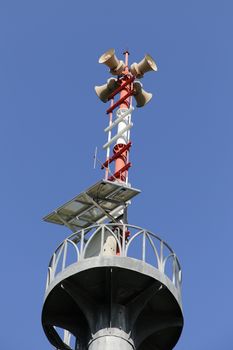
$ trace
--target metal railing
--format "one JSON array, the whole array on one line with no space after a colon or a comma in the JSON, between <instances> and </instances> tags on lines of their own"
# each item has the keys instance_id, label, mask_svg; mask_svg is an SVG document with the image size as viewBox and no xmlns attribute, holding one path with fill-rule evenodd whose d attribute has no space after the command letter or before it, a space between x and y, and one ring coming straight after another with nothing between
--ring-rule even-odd
<instances>
[{"instance_id":1,"label":"metal railing","mask_svg":"<svg viewBox=\"0 0 233 350\"><path fill-rule=\"evenodd\" d=\"M46 289L58 274L66 269L70 265L91 257L111 255L132 258L144 261L156 268L167 276L172 281L176 288L180 290L182 278L181 268L177 256L167 243L162 240L156 235L149 231L133 225L116 223L112 224L106 224L94 225L85 229L75 232L61 243L55 251L49 263L46 287Z\"/></svg>"}]
</instances>

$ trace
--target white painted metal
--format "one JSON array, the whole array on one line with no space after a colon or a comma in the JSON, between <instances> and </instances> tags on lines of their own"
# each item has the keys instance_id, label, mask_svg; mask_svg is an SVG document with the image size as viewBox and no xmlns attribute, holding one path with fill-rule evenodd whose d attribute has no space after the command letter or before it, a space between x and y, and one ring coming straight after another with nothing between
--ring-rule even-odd
<instances>
[{"instance_id":1,"label":"white painted metal","mask_svg":"<svg viewBox=\"0 0 233 350\"><path fill-rule=\"evenodd\" d=\"M131 112L128 117L128 122L130 125L132 117L132 112L134 109L134 107L132 105L132 95L130 98L130 106L129 110L131 110ZM129 173L127 170L126 175L125 183L128 184L129 180ZM130 128L127 132L127 137L129 143L130 140ZM127 154L127 163L129 163L129 151Z\"/></svg>"},{"instance_id":2,"label":"white painted metal","mask_svg":"<svg viewBox=\"0 0 233 350\"><path fill-rule=\"evenodd\" d=\"M94 156L94 165L93 163L94 170L96 168L97 154L97 152L98 150L96 145Z\"/></svg>"},{"instance_id":3,"label":"white painted metal","mask_svg":"<svg viewBox=\"0 0 233 350\"><path fill-rule=\"evenodd\" d=\"M111 129L112 131L111 125L112 127L112 121L113 113L111 112L109 116L109 124L108 139L108 144L110 141L112 136L112 132ZM106 155L106 159L107 161L110 157L110 143L109 146L108 145ZM108 175L108 171L106 171L105 174L106 177L105 178L107 181ZM111 100L111 107L113 104L113 100ZM109 163L107 167L109 170Z\"/></svg>"},{"instance_id":4,"label":"white painted metal","mask_svg":"<svg viewBox=\"0 0 233 350\"><path fill-rule=\"evenodd\" d=\"M132 117L132 110L133 112L134 108L132 105L132 97L131 100L130 108L119 108L116 112L116 118L113 122L112 119L112 112L109 119L109 125L103 130L108 133L108 142L103 145L103 149L106 149L106 160L110 159L110 154L111 146L115 141L117 145L118 144L125 144L129 143L130 139L130 130L133 125L131 121ZM117 133L113 138L112 135L112 129L117 126ZM105 179L109 178L108 177L108 173L111 172L108 164L107 168L109 169L105 172ZM125 183L128 184L128 171L127 173ZM127 163L129 162L129 158L128 156Z\"/></svg>"},{"instance_id":5,"label":"white painted metal","mask_svg":"<svg viewBox=\"0 0 233 350\"><path fill-rule=\"evenodd\" d=\"M111 144L117 140L117 143L120 143L118 142L120 139L124 139L124 134L127 135L127 130L129 130L133 125L132 121L131 123L127 125L128 124L124 122L120 122L122 123L119 123L118 128L118 134L115 135L110 141L103 145L103 149L105 149L111 145ZM124 128L122 128L122 124L124 124ZM125 144L126 144L126 141L122 142ZM120 132L119 130L120 127Z\"/></svg>"},{"instance_id":6,"label":"white painted metal","mask_svg":"<svg viewBox=\"0 0 233 350\"><path fill-rule=\"evenodd\" d=\"M114 120L114 122L108 126L108 127L103 130L106 132L107 132L117 125L120 122L133 111L133 109L135 108L131 107L130 108L125 111L127 112L122 113L122 110L118 109L116 113L117 117L118 118Z\"/></svg>"},{"instance_id":7,"label":"white painted metal","mask_svg":"<svg viewBox=\"0 0 233 350\"><path fill-rule=\"evenodd\" d=\"M128 113L118 124L118 132L119 138L116 139L116 144L126 144L129 142L127 130L128 132L129 128L126 128L128 124L129 125L133 124L128 122L131 117L131 113ZM116 112L121 115L128 111L128 109L120 109Z\"/></svg>"}]
</instances>

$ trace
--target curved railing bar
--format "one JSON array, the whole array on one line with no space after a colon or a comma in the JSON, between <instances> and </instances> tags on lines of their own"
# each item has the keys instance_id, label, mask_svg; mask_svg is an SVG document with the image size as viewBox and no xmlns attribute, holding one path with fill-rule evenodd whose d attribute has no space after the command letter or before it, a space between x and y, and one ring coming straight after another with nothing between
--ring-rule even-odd
<instances>
[{"instance_id":1,"label":"curved railing bar","mask_svg":"<svg viewBox=\"0 0 233 350\"><path fill-rule=\"evenodd\" d=\"M56 251L55 251L52 256L51 258L48 266L52 268L53 269L56 259ZM59 245L60 247L63 243L63 242Z\"/></svg>"},{"instance_id":2,"label":"curved railing bar","mask_svg":"<svg viewBox=\"0 0 233 350\"><path fill-rule=\"evenodd\" d=\"M181 285L182 279L182 271L179 265L178 260L176 255L175 254L174 261L174 268L175 280L172 282L178 287L182 286Z\"/></svg>"},{"instance_id":3,"label":"curved railing bar","mask_svg":"<svg viewBox=\"0 0 233 350\"><path fill-rule=\"evenodd\" d=\"M66 268L67 254L66 250L69 243L75 248L77 256L77 262L81 259L85 259L86 251L90 243L96 235L100 233L101 238L100 243L101 254L102 254L105 230L109 232L115 239L119 250L120 256L128 256L129 246L130 248L132 243L139 235L143 235L142 242L142 259L146 260L146 240L148 240L151 246L157 260L159 270L164 273L167 261L173 257L173 272L172 279L174 284L179 288L182 281L182 276L181 267L178 259L171 247L158 236L153 233L135 225L116 223L109 223L105 224L96 224L84 229L79 230L73 233L65 240L61 243L59 245L50 259L47 277L46 289L58 272L56 272L58 264L63 253L62 271ZM127 243L125 239L125 230L130 230L132 235ZM118 228L123 233L121 238L114 232L114 228ZM163 255L163 248L166 247L170 253L169 255L164 258ZM160 242L160 255L154 240L155 239ZM87 232L91 233L90 237L85 242L85 235ZM77 237L81 238L77 243Z\"/></svg>"},{"instance_id":4,"label":"curved railing bar","mask_svg":"<svg viewBox=\"0 0 233 350\"><path fill-rule=\"evenodd\" d=\"M162 272L166 274L167 275L165 272L165 268L168 260L169 259L172 257L173 257L172 264L172 281L175 286L179 288L180 288L181 284L181 270L180 265L178 261L177 257L175 253L169 255L164 259L163 264L163 268Z\"/></svg>"},{"instance_id":5,"label":"curved railing bar","mask_svg":"<svg viewBox=\"0 0 233 350\"><path fill-rule=\"evenodd\" d=\"M54 252L49 262L48 266L51 267L53 263L54 258L54 254L55 254Z\"/></svg>"},{"instance_id":6,"label":"curved railing bar","mask_svg":"<svg viewBox=\"0 0 233 350\"><path fill-rule=\"evenodd\" d=\"M182 283L182 271L180 267L179 270L178 275L178 279L180 286ZM177 260L177 262L178 262L178 261Z\"/></svg>"},{"instance_id":7,"label":"curved railing bar","mask_svg":"<svg viewBox=\"0 0 233 350\"><path fill-rule=\"evenodd\" d=\"M101 232L101 237L102 235L102 231L101 231L102 229L103 225L99 225L97 230L93 232L91 236L88 240L86 244L84 246L83 252L82 256L85 258L86 251L90 243L93 239L94 236L98 234L96 233L99 233L100 230ZM68 238L71 239L71 237Z\"/></svg>"},{"instance_id":8,"label":"curved railing bar","mask_svg":"<svg viewBox=\"0 0 233 350\"><path fill-rule=\"evenodd\" d=\"M57 255L56 256L55 264L54 265L54 269L53 267L54 271L53 270L54 275L55 275L58 264L59 261L62 253L63 253L65 245L65 241L63 241L60 247L60 249Z\"/></svg>"},{"instance_id":9,"label":"curved railing bar","mask_svg":"<svg viewBox=\"0 0 233 350\"><path fill-rule=\"evenodd\" d=\"M155 238L159 241L165 246L166 246L171 253L174 253L173 249L163 240L159 237L153 233L149 231L147 231L149 235Z\"/></svg>"},{"instance_id":10,"label":"curved railing bar","mask_svg":"<svg viewBox=\"0 0 233 350\"><path fill-rule=\"evenodd\" d=\"M77 258L77 263L79 259L79 253L78 248L74 242L68 239L67 238L64 242L63 256L62 265L62 270L63 272L66 267L67 254L68 244L71 244L75 249L76 254ZM60 259L61 255L59 258Z\"/></svg>"},{"instance_id":11,"label":"curved railing bar","mask_svg":"<svg viewBox=\"0 0 233 350\"><path fill-rule=\"evenodd\" d=\"M163 260L162 264L163 272L165 271L165 267L168 260L168 258L169 260L172 256L174 260L175 255L176 254L172 253L170 254Z\"/></svg>"},{"instance_id":12,"label":"curved railing bar","mask_svg":"<svg viewBox=\"0 0 233 350\"><path fill-rule=\"evenodd\" d=\"M125 226L125 227L138 230L142 230L142 228L138 226L129 224L115 223L109 223L107 224L103 224L106 226L117 226L121 227ZM72 240L72 237L76 237L77 239L77 235L80 235L82 230L86 231L90 231L95 228L99 227L101 225L95 224L85 229L79 230L71 234L71 235L67 238ZM155 238L161 242L172 252L174 252L172 248L164 241L157 235L147 230L145 231L147 232Z\"/></svg>"},{"instance_id":13,"label":"curved railing bar","mask_svg":"<svg viewBox=\"0 0 233 350\"><path fill-rule=\"evenodd\" d=\"M176 264L177 262L178 270L181 271L181 269L182 271L181 266L179 262L178 258L175 253Z\"/></svg>"},{"instance_id":14,"label":"curved railing bar","mask_svg":"<svg viewBox=\"0 0 233 350\"><path fill-rule=\"evenodd\" d=\"M126 257L128 252L129 247L134 239L136 239L139 235L144 234L142 233L146 230L140 229L140 231L139 231L132 236L129 240L126 247L125 253Z\"/></svg>"},{"instance_id":15,"label":"curved railing bar","mask_svg":"<svg viewBox=\"0 0 233 350\"><path fill-rule=\"evenodd\" d=\"M57 253L60 249L64 243L64 242L65 241L61 242L55 250L50 260L49 265L49 266L53 267L51 266L54 266L54 258L56 261L56 257Z\"/></svg>"},{"instance_id":16,"label":"curved railing bar","mask_svg":"<svg viewBox=\"0 0 233 350\"><path fill-rule=\"evenodd\" d=\"M72 245L74 247L77 254L77 262L79 259L80 253L78 247L74 242L69 239L65 240Z\"/></svg>"},{"instance_id":17,"label":"curved railing bar","mask_svg":"<svg viewBox=\"0 0 233 350\"><path fill-rule=\"evenodd\" d=\"M146 234L146 235L149 241L155 255L157 259L158 267L159 271L161 268L161 261L156 247L153 241L147 231Z\"/></svg>"},{"instance_id":18,"label":"curved railing bar","mask_svg":"<svg viewBox=\"0 0 233 350\"><path fill-rule=\"evenodd\" d=\"M174 263L175 255L176 254L172 253L170 254L163 260L162 265L162 272L167 275L165 272L165 268L168 260L171 258L173 258L172 263L172 278L171 278L174 285L175 283L175 278Z\"/></svg>"},{"instance_id":19,"label":"curved railing bar","mask_svg":"<svg viewBox=\"0 0 233 350\"><path fill-rule=\"evenodd\" d=\"M50 266L49 265L47 273L46 288L47 289L50 284L52 280L52 270Z\"/></svg>"},{"instance_id":20,"label":"curved railing bar","mask_svg":"<svg viewBox=\"0 0 233 350\"><path fill-rule=\"evenodd\" d=\"M164 242L162 239L160 242L160 259L161 267L164 259Z\"/></svg>"},{"instance_id":21,"label":"curved railing bar","mask_svg":"<svg viewBox=\"0 0 233 350\"><path fill-rule=\"evenodd\" d=\"M66 264L67 250L67 246L68 244L66 239L64 242L63 256L62 263L62 267L61 271L64 271Z\"/></svg>"}]
</instances>

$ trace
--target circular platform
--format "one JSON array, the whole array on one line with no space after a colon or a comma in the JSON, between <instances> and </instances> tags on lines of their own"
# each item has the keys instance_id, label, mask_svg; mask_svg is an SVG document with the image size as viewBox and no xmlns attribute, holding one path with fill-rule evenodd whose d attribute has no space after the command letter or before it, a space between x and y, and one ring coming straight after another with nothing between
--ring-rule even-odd
<instances>
[{"instance_id":1,"label":"circular platform","mask_svg":"<svg viewBox=\"0 0 233 350\"><path fill-rule=\"evenodd\" d=\"M69 348L58 335L54 327L59 327L67 330L75 336L80 349L94 348L93 342L101 332L110 340L110 332L121 331L124 335L118 336L125 344L126 348L142 350L154 349L167 350L172 349L178 340L182 330L183 324L180 285L180 278L181 274L177 259L173 254L164 255L164 246L161 252L157 250L157 258L163 258L163 262L173 258L173 273L170 277L165 274L166 266L157 260L157 268L146 261L146 253L142 250L142 260L130 257L130 246L134 240L132 235L126 245L124 233L119 240L114 229L106 229L106 225L102 225L93 231L85 241L85 234L79 236L80 240L77 244L77 235L71 242L79 247L78 261L65 265L68 253L67 247L60 245L50 262L49 274L42 315L42 322L45 333L52 344L56 347L64 350ZM121 249L116 249L118 255L104 255L104 246L110 233L121 245ZM138 231L143 238L141 242L146 251L146 246L145 242L149 231ZM95 251L96 256L89 257L90 253ZM59 261L61 261L61 268L59 272ZM125 233L129 230L128 224Z\"/></svg>"}]
</instances>

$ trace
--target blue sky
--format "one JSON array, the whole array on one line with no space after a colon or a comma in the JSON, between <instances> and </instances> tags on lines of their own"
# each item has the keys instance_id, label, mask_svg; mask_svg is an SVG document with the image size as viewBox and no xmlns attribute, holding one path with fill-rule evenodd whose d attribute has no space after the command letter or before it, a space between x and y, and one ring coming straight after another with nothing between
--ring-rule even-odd
<instances>
[{"instance_id":1,"label":"blue sky","mask_svg":"<svg viewBox=\"0 0 233 350\"><path fill-rule=\"evenodd\" d=\"M100 148L106 141L103 130L107 124L104 105L96 96L93 87L104 83L109 76L105 67L98 64L98 56L113 46L119 57L126 47L131 51L130 62L139 61L148 51L155 59L160 70L155 74L147 74L143 80L144 88L154 94L152 101L145 107L133 113L132 156L133 167L130 171L130 183L143 191L132 203L129 213L130 223L145 227L158 234L171 245L179 257L183 270L183 299L185 326L176 350L231 349L233 345L232 332L232 255L233 239L232 234L233 202L232 197L233 159L232 122L233 102L232 94L233 62L232 32L233 28L233 5L231 1L200 0L194 1L98 1L50 0L32 1L0 0L0 81L1 217L1 296L0 301L1 347L7 350L20 349L52 349L43 332L40 321L48 261L55 248L65 238L68 230L41 222L43 216L100 179L104 174L98 169L93 171L93 155L96 144Z\"/></svg>"}]
</instances>

